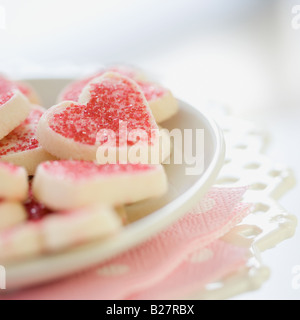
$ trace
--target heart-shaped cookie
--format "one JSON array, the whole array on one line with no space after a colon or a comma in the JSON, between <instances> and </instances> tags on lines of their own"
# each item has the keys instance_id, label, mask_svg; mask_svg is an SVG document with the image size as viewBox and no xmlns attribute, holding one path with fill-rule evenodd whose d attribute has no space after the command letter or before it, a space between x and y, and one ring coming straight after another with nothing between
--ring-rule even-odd
<instances>
[{"instance_id":1,"label":"heart-shaped cookie","mask_svg":"<svg viewBox=\"0 0 300 320\"><path fill-rule=\"evenodd\" d=\"M40 100L36 92L33 88L33 87L26 83L18 81L14 81L10 80L2 75L0 75L0 93L5 93L12 90L18 90L24 95L25 95L32 104L39 104Z\"/></svg>"},{"instance_id":2,"label":"heart-shaped cookie","mask_svg":"<svg viewBox=\"0 0 300 320\"><path fill-rule=\"evenodd\" d=\"M2 231L0 234L0 262L9 262L34 256L47 252L51 252L68 248L78 245L86 243L93 240L106 238L117 232L122 225L120 219L115 211L110 206L94 205L75 210L60 212L54 212L37 221L30 221L26 223L15 223L12 227ZM1 213L1 202L0 204L0 215Z\"/></svg>"},{"instance_id":3,"label":"heart-shaped cookie","mask_svg":"<svg viewBox=\"0 0 300 320\"><path fill-rule=\"evenodd\" d=\"M29 101L20 91L15 89L6 91L2 91L0 86L0 140L10 133L13 130L27 117L30 111L31 105Z\"/></svg>"},{"instance_id":4,"label":"heart-shaped cookie","mask_svg":"<svg viewBox=\"0 0 300 320\"><path fill-rule=\"evenodd\" d=\"M0 199L11 200L22 201L26 199L28 195L29 186L28 183L28 176L26 171L23 167L18 167L9 163L0 163Z\"/></svg>"},{"instance_id":5,"label":"heart-shaped cookie","mask_svg":"<svg viewBox=\"0 0 300 320\"><path fill-rule=\"evenodd\" d=\"M123 66L117 65L119 66L112 66L102 69L88 77L73 81L64 88L58 97L58 102L69 101L73 101L78 102L79 97L84 87L92 80L101 76L107 72L115 72L128 77L136 81L141 81L146 80L145 75L139 70L135 68L127 66Z\"/></svg>"},{"instance_id":6,"label":"heart-shaped cookie","mask_svg":"<svg viewBox=\"0 0 300 320\"><path fill-rule=\"evenodd\" d=\"M166 175L161 165L123 164L111 164L101 165L86 161L62 160L61 161L45 162L39 166L33 181L33 193L36 199L51 209L56 210L65 210L74 209L97 203L112 205L121 205L163 195L167 190L168 185Z\"/></svg>"},{"instance_id":7,"label":"heart-shaped cookie","mask_svg":"<svg viewBox=\"0 0 300 320\"><path fill-rule=\"evenodd\" d=\"M6 200L0 200L0 232L1 232L15 226L19 225L23 223L27 220L27 214L25 209L22 203L16 201Z\"/></svg>"},{"instance_id":8,"label":"heart-shaped cookie","mask_svg":"<svg viewBox=\"0 0 300 320\"><path fill-rule=\"evenodd\" d=\"M39 144L36 138L36 131L38 123L42 115L46 110L38 106L33 106L29 108L30 112L26 119L17 127L12 131L4 138L0 142L0 162L7 162L12 163L16 165L25 167L29 175L33 175L38 164L44 161L50 160L54 160L56 158L50 154L43 149Z\"/></svg>"},{"instance_id":9,"label":"heart-shaped cookie","mask_svg":"<svg viewBox=\"0 0 300 320\"><path fill-rule=\"evenodd\" d=\"M79 97L83 89L89 82L95 78L100 76L106 72L110 71L119 73L132 79L137 82L145 96L148 102L155 119L158 123L162 122L168 119L178 112L178 105L177 101L169 90L163 87L158 84L148 81L144 75L137 69L125 66L112 66L114 67L109 67L91 76L74 82L67 86L60 95L58 101L74 101L78 102Z\"/></svg>"},{"instance_id":10,"label":"heart-shaped cookie","mask_svg":"<svg viewBox=\"0 0 300 320\"><path fill-rule=\"evenodd\" d=\"M47 110L40 120L37 131L37 136L40 143L47 151L61 159L96 160L96 152L98 163L137 162L150 163L157 163L160 158L159 135L159 130L145 97L137 84L129 78L113 72L108 72L98 78L93 79L82 91L78 102L66 101Z\"/></svg>"}]
</instances>

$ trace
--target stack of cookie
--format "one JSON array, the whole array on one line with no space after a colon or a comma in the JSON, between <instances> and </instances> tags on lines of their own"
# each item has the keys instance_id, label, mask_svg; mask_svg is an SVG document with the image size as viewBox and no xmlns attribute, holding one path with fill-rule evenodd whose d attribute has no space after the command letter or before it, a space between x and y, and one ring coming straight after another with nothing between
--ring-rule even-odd
<instances>
[{"instance_id":1,"label":"stack of cookie","mask_svg":"<svg viewBox=\"0 0 300 320\"><path fill-rule=\"evenodd\" d=\"M64 249L93 240L106 237L118 231L124 222L117 209L129 203L162 196L168 190L168 184L162 163L170 154L170 150L166 150L165 146L170 145L169 137L161 134L158 123L167 120L178 111L177 102L169 90L149 81L138 71L132 68L118 66L105 69L88 78L79 80L72 83L64 89L58 98L59 103L47 110L39 106L37 96L33 88L0 77L0 262L14 260Z\"/></svg>"}]
</instances>

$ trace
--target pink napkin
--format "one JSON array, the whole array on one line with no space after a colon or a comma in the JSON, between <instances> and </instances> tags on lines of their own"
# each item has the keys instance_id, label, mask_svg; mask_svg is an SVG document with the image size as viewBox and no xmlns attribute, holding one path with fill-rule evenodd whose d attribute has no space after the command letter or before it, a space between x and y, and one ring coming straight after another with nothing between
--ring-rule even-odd
<instances>
[{"instance_id":1,"label":"pink napkin","mask_svg":"<svg viewBox=\"0 0 300 320\"><path fill-rule=\"evenodd\" d=\"M179 220L162 232L136 247L105 262L93 269L53 283L7 295L6 299L166 299L181 298L189 293L200 289L210 282L221 278L244 265L247 259L248 253L247 249L228 244L219 239L246 216L250 210L250 205L239 202L247 188L213 188L196 207Z\"/></svg>"},{"instance_id":2,"label":"pink napkin","mask_svg":"<svg viewBox=\"0 0 300 320\"><path fill-rule=\"evenodd\" d=\"M216 240L208 246L194 252L187 256L185 260L172 272L162 281L144 291L133 295L128 298L133 299L177 299L189 295L196 292L208 283L218 280L244 266L248 257L248 251L246 248L238 247L220 240Z\"/></svg>"}]
</instances>

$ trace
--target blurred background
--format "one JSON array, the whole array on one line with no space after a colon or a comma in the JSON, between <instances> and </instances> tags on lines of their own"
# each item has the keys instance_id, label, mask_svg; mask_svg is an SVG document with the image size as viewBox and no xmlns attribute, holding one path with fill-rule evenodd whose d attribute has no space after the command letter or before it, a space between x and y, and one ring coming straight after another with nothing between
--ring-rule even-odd
<instances>
[{"instance_id":1,"label":"blurred background","mask_svg":"<svg viewBox=\"0 0 300 320\"><path fill-rule=\"evenodd\" d=\"M298 147L300 139L300 29L294 28L292 8L300 4L300 0L106 0L26 0L0 0L0 71L14 78L29 78L54 76L65 77L77 77L107 63L126 63L139 66L172 90L176 96L200 107L212 101L228 105L235 115L256 121L258 127L262 125L270 133L271 141L268 153L276 161L289 164L294 171L296 177L300 178L300 151ZM300 264L300 236L299 231L295 237L263 255L263 260L272 270L271 279L257 292L246 294L240 298L257 299L300 299L300 291L292 289L292 267ZM286 209L300 217L299 185L280 201Z\"/></svg>"}]
</instances>

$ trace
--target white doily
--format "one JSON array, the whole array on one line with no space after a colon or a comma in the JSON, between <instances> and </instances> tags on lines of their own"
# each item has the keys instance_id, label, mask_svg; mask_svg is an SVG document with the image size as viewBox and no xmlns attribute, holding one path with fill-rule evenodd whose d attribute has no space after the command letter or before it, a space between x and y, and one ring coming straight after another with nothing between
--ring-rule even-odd
<instances>
[{"instance_id":1,"label":"white doily","mask_svg":"<svg viewBox=\"0 0 300 320\"><path fill-rule=\"evenodd\" d=\"M270 271L268 267L263 265L261 257L262 252L273 247L294 235L297 224L297 220L295 216L286 212L277 202L282 195L294 186L295 182L293 175L287 166L274 163L274 161L263 154L268 141L267 136L263 131L257 129L254 123L239 119L226 115L214 116L224 132L227 150L225 163L217 180L217 184L224 186L233 186L248 185L249 189L246 193L243 201L254 204L252 213L224 237L225 240L242 246L251 247L252 256L245 267L234 274L214 283L207 285L205 289L188 297L194 299L225 299L249 291L258 289L269 277Z\"/></svg>"}]
</instances>

